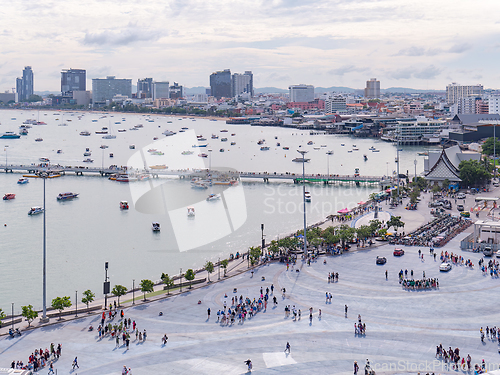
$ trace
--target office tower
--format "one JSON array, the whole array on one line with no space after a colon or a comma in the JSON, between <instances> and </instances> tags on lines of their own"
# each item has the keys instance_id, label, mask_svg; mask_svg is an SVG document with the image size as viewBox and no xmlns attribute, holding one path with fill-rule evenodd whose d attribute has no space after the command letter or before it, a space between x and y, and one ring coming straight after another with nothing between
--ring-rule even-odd
<instances>
[{"instance_id":1,"label":"office tower","mask_svg":"<svg viewBox=\"0 0 500 375\"><path fill-rule=\"evenodd\" d=\"M146 78L144 79L138 79L137 84L137 98L152 98L153 84L153 78Z\"/></svg>"},{"instance_id":2,"label":"office tower","mask_svg":"<svg viewBox=\"0 0 500 375\"><path fill-rule=\"evenodd\" d=\"M170 88L169 81L166 81L162 82L153 82L152 87L152 96L153 100L160 99L166 99L170 98Z\"/></svg>"},{"instance_id":3,"label":"office tower","mask_svg":"<svg viewBox=\"0 0 500 375\"><path fill-rule=\"evenodd\" d=\"M33 72L31 66L26 66L23 71L23 74L22 78L16 78L16 91L18 94L18 101L24 101L28 100L30 96L34 94L34 77Z\"/></svg>"},{"instance_id":4,"label":"office tower","mask_svg":"<svg viewBox=\"0 0 500 375\"><path fill-rule=\"evenodd\" d=\"M253 96L253 75L251 71L245 71L245 74L234 73L232 76L232 97L237 96L247 92L251 96Z\"/></svg>"},{"instance_id":5,"label":"office tower","mask_svg":"<svg viewBox=\"0 0 500 375\"><path fill-rule=\"evenodd\" d=\"M366 82L366 87L364 91L364 94L365 98L371 99L380 98L380 81L377 81L376 78L373 78Z\"/></svg>"},{"instance_id":6,"label":"office tower","mask_svg":"<svg viewBox=\"0 0 500 375\"><path fill-rule=\"evenodd\" d=\"M466 86L458 85L456 82L446 86L446 99L448 104L456 103L461 99L473 96L477 96L478 97L483 95L483 86L479 84L475 85Z\"/></svg>"},{"instance_id":7,"label":"office tower","mask_svg":"<svg viewBox=\"0 0 500 375\"><path fill-rule=\"evenodd\" d=\"M231 73L229 68L224 70L215 72L210 75L210 79L211 95L219 99L223 97L228 98L232 98L231 81Z\"/></svg>"},{"instance_id":8,"label":"office tower","mask_svg":"<svg viewBox=\"0 0 500 375\"><path fill-rule=\"evenodd\" d=\"M61 92L62 96L67 97L73 97L73 91L86 91L86 70L80 69L63 69L61 73Z\"/></svg>"},{"instance_id":9,"label":"office tower","mask_svg":"<svg viewBox=\"0 0 500 375\"><path fill-rule=\"evenodd\" d=\"M489 112L487 113L492 114L500 114L500 95L491 95L488 99Z\"/></svg>"},{"instance_id":10,"label":"office tower","mask_svg":"<svg viewBox=\"0 0 500 375\"><path fill-rule=\"evenodd\" d=\"M314 86L310 85L301 84L299 85L293 85L289 86L289 90L290 102L310 102L314 100Z\"/></svg>"},{"instance_id":11,"label":"office tower","mask_svg":"<svg viewBox=\"0 0 500 375\"><path fill-rule=\"evenodd\" d=\"M182 85L180 85L176 82L174 82L174 83L171 87L170 85L169 93L169 97L172 99L184 98L184 89Z\"/></svg>"},{"instance_id":12,"label":"office tower","mask_svg":"<svg viewBox=\"0 0 500 375\"><path fill-rule=\"evenodd\" d=\"M109 76L104 79L92 79L92 96L93 104L105 104L107 100L112 100L115 95L122 95L126 96L130 98L132 93L132 79L116 79L115 76Z\"/></svg>"},{"instance_id":13,"label":"office tower","mask_svg":"<svg viewBox=\"0 0 500 375\"><path fill-rule=\"evenodd\" d=\"M346 112L347 108L346 102L346 98L341 96L334 96L336 97L329 98L325 100L325 113L337 113Z\"/></svg>"}]
</instances>

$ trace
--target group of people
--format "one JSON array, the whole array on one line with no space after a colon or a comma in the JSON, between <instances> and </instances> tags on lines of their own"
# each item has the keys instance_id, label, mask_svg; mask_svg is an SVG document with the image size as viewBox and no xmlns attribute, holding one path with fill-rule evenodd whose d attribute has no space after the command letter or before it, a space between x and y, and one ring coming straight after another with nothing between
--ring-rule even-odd
<instances>
[{"instance_id":1,"label":"group of people","mask_svg":"<svg viewBox=\"0 0 500 375\"><path fill-rule=\"evenodd\" d=\"M12 369L18 369L31 370L34 372L36 372L43 368L47 366L49 367L49 374L54 373L53 362L58 360L61 355L62 351L62 347L61 343L56 346L52 342L49 348L44 349L46 350L36 348L31 354L28 359L28 363L24 365L23 361L12 361L11 366Z\"/></svg>"},{"instance_id":2,"label":"group of people","mask_svg":"<svg viewBox=\"0 0 500 375\"><path fill-rule=\"evenodd\" d=\"M500 346L500 328L498 328L495 326L491 328L490 328L487 326L485 331L484 331L482 326L480 329L481 341L485 342L484 341L485 335L486 332L486 338L489 338L490 340L494 340L498 338L498 343Z\"/></svg>"},{"instance_id":3,"label":"group of people","mask_svg":"<svg viewBox=\"0 0 500 375\"><path fill-rule=\"evenodd\" d=\"M460 349L458 348L452 349L450 346L449 349L443 348L442 344L439 344L436 348L436 358L442 359L445 363L452 364L453 368L458 370L460 365L460 369L470 371L471 369L471 358L469 354L465 357L460 357Z\"/></svg>"},{"instance_id":4,"label":"group of people","mask_svg":"<svg viewBox=\"0 0 500 375\"><path fill-rule=\"evenodd\" d=\"M400 279L400 282L403 288L409 290L413 290L430 289L439 288L439 283L438 278L424 278L422 279L416 279L418 280L410 279Z\"/></svg>"},{"instance_id":5,"label":"group of people","mask_svg":"<svg viewBox=\"0 0 500 375\"><path fill-rule=\"evenodd\" d=\"M355 335L366 335L366 324L364 323L362 323L361 316L362 315L358 314L358 323L354 323L354 331Z\"/></svg>"},{"instance_id":6,"label":"group of people","mask_svg":"<svg viewBox=\"0 0 500 375\"><path fill-rule=\"evenodd\" d=\"M494 259L490 259L486 265L484 259L480 259L479 264L483 273L483 275L487 275L489 273L491 277L493 277L497 278L499 274L500 270L499 269L499 262L498 262Z\"/></svg>"},{"instance_id":7,"label":"group of people","mask_svg":"<svg viewBox=\"0 0 500 375\"><path fill-rule=\"evenodd\" d=\"M328 274L328 283L338 282L339 275L337 271L337 273L333 272L332 272Z\"/></svg>"}]
</instances>

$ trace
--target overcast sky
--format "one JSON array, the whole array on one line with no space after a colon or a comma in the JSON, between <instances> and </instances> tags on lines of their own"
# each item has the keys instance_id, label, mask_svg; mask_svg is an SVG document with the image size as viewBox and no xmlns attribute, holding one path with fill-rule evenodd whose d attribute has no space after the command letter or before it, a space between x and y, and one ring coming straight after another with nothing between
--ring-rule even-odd
<instances>
[{"instance_id":1,"label":"overcast sky","mask_svg":"<svg viewBox=\"0 0 500 375\"><path fill-rule=\"evenodd\" d=\"M0 91L13 88L25 65L31 65L35 75L35 91L60 91L60 71L66 68L87 69L87 88L91 89L91 79L114 75L118 78L131 78L135 85L138 78L152 77L156 80L176 81L187 87L209 86L209 76L213 71L228 68L233 72L254 71L254 87L274 86L282 88L302 83L325 87L340 86L363 88L366 80L377 77L381 82L381 88L398 86L426 89L444 89L448 83L472 84L481 83L487 88L500 88L500 0L335 0L187 0L53 1L3 0L0 9Z\"/></svg>"}]
</instances>

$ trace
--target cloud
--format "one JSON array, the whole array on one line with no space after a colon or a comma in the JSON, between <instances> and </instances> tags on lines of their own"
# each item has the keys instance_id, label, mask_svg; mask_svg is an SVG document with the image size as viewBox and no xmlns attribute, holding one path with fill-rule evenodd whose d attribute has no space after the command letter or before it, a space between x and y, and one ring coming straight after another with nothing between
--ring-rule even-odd
<instances>
[{"instance_id":1,"label":"cloud","mask_svg":"<svg viewBox=\"0 0 500 375\"><path fill-rule=\"evenodd\" d=\"M9 30L5 29L1 31L0 32L0 36L6 36L8 37L12 35L12 32Z\"/></svg>"},{"instance_id":2,"label":"cloud","mask_svg":"<svg viewBox=\"0 0 500 375\"><path fill-rule=\"evenodd\" d=\"M133 26L135 27L129 27L121 31L116 31L106 30L101 32L95 33L86 32L82 42L86 45L124 46L135 42L156 41L165 34L157 30L149 30Z\"/></svg>"},{"instance_id":3,"label":"cloud","mask_svg":"<svg viewBox=\"0 0 500 375\"><path fill-rule=\"evenodd\" d=\"M291 77L289 75L285 74L286 75L281 75L275 72L273 73L272 73L268 76L267 81L287 81L287 82L291 81Z\"/></svg>"},{"instance_id":4,"label":"cloud","mask_svg":"<svg viewBox=\"0 0 500 375\"><path fill-rule=\"evenodd\" d=\"M414 77L420 79L433 79L437 76L442 72L442 69L438 68L433 65L431 65L413 74Z\"/></svg>"},{"instance_id":5,"label":"cloud","mask_svg":"<svg viewBox=\"0 0 500 375\"><path fill-rule=\"evenodd\" d=\"M453 44L450 48L446 49L438 48L431 48L425 49L427 48L417 46L413 46L399 50L399 52L392 56L410 56L414 57L419 56L434 56L445 53L455 53L459 54L471 49L471 45L467 43L462 43L460 44Z\"/></svg>"},{"instance_id":6,"label":"cloud","mask_svg":"<svg viewBox=\"0 0 500 375\"><path fill-rule=\"evenodd\" d=\"M420 69L413 67L409 67L401 69L392 70L387 73L390 77L397 80L402 79L409 79L413 78L422 79L432 79L439 75L443 70L434 66L435 65L431 65L425 68Z\"/></svg>"},{"instance_id":7,"label":"cloud","mask_svg":"<svg viewBox=\"0 0 500 375\"><path fill-rule=\"evenodd\" d=\"M406 68L404 69L400 69L392 70L389 72L389 76L392 78L397 80L402 79L410 79L412 76L414 69L410 68Z\"/></svg>"},{"instance_id":8,"label":"cloud","mask_svg":"<svg viewBox=\"0 0 500 375\"><path fill-rule=\"evenodd\" d=\"M450 53L462 53L472 48L472 46L467 43L462 43L460 44L456 44L449 48L448 51Z\"/></svg>"},{"instance_id":9,"label":"cloud","mask_svg":"<svg viewBox=\"0 0 500 375\"><path fill-rule=\"evenodd\" d=\"M368 68L362 67L357 67L353 65L345 65L338 68L329 70L328 73L333 75L342 76L349 73L356 72L364 72L368 70Z\"/></svg>"}]
</instances>

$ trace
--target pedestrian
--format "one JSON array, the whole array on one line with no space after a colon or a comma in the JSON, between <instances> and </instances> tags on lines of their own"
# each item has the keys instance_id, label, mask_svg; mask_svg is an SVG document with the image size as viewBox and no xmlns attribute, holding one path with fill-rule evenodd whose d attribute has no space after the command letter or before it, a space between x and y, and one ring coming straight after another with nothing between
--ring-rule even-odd
<instances>
[{"instance_id":1,"label":"pedestrian","mask_svg":"<svg viewBox=\"0 0 500 375\"><path fill-rule=\"evenodd\" d=\"M76 356L74 360L73 361L73 365L72 363L73 369L75 369L75 367L79 368L78 361L77 362L77 358Z\"/></svg>"},{"instance_id":2,"label":"pedestrian","mask_svg":"<svg viewBox=\"0 0 500 375\"><path fill-rule=\"evenodd\" d=\"M286 352L290 353L290 349L291 349L289 342L287 342L286 345L285 351L283 352L287 353Z\"/></svg>"},{"instance_id":3,"label":"pedestrian","mask_svg":"<svg viewBox=\"0 0 500 375\"><path fill-rule=\"evenodd\" d=\"M143 333L139 332L139 341L142 342L142 334Z\"/></svg>"},{"instance_id":4,"label":"pedestrian","mask_svg":"<svg viewBox=\"0 0 500 375\"><path fill-rule=\"evenodd\" d=\"M122 375L127 375L128 371L127 367L124 365L122 371Z\"/></svg>"},{"instance_id":5,"label":"pedestrian","mask_svg":"<svg viewBox=\"0 0 500 375\"><path fill-rule=\"evenodd\" d=\"M54 370L52 361L51 361L49 366L49 370L48 374L54 374Z\"/></svg>"},{"instance_id":6,"label":"pedestrian","mask_svg":"<svg viewBox=\"0 0 500 375\"><path fill-rule=\"evenodd\" d=\"M209 307L207 310L208 320L210 317L210 311L211 311Z\"/></svg>"},{"instance_id":7,"label":"pedestrian","mask_svg":"<svg viewBox=\"0 0 500 375\"><path fill-rule=\"evenodd\" d=\"M347 318L348 307L349 306L345 305L345 315Z\"/></svg>"},{"instance_id":8,"label":"pedestrian","mask_svg":"<svg viewBox=\"0 0 500 375\"><path fill-rule=\"evenodd\" d=\"M386 281L388 278L388 272L386 269L385 274Z\"/></svg>"},{"instance_id":9,"label":"pedestrian","mask_svg":"<svg viewBox=\"0 0 500 375\"><path fill-rule=\"evenodd\" d=\"M116 338L116 347L119 347L119 336L117 333Z\"/></svg>"},{"instance_id":10,"label":"pedestrian","mask_svg":"<svg viewBox=\"0 0 500 375\"><path fill-rule=\"evenodd\" d=\"M357 363L357 361L354 361L354 375L357 375L358 374L359 366Z\"/></svg>"},{"instance_id":11,"label":"pedestrian","mask_svg":"<svg viewBox=\"0 0 500 375\"><path fill-rule=\"evenodd\" d=\"M163 339L162 337L163 344L164 346L167 342L168 338L166 334L164 334Z\"/></svg>"},{"instance_id":12,"label":"pedestrian","mask_svg":"<svg viewBox=\"0 0 500 375\"><path fill-rule=\"evenodd\" d=\"M129 349L130 339L127 335L126 341L126 345L127 351Z\"/></svg>"},{"instance_id":13,"label":"pedestrian","mask_svg":"<svg viewBox=\"0 0 500 375\"><path fill-rule=\"evenodd\" d=\"M321 309L319 309L318 316L319 319L321 319Z\"/></svg>"},{"instance_id":14,"label":"pedestrian","mask_svg":"<svg viewBox=\"0 0 500 375\"><path fill-rule=\"evenodd\" d=\"M248 370L249 371L251 372L253 365L252 367L252 363L250 359L249 359L244 362L247 366Z\"/></svg>"},{"instance_id":15,"label":"pedestrian","mask_svg":"<svg viewBox=\"0 0 500 375\"><path fill-rule=\"evenodd\" d=\"M131 368L128 368L128 370L127 375L132 375L132 373Z\"/></svg>"},{"instance_id":16,"label":"pedestrian","mask_svg":"<svg viewBox=\"0 0 500 375\"><path fill-rule=\"evenodd\" d=\"M143 336L144 341L146 341L147 333L146 334L146 329L144 329Z\"/></svg>"},{"instance_id":17,"label":"pedestrian","mask_svg":"<svg viewBox=\"0 0 500 375\"><path fill-rule=\"evenodd\" d=\"M134 332L136 328L136 324L135 319L132 324L132 325Z\"/></svg>"}]
</instances>

